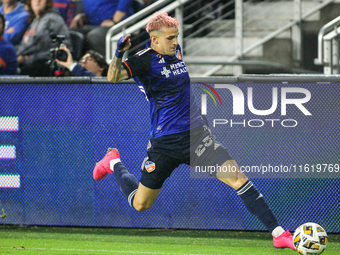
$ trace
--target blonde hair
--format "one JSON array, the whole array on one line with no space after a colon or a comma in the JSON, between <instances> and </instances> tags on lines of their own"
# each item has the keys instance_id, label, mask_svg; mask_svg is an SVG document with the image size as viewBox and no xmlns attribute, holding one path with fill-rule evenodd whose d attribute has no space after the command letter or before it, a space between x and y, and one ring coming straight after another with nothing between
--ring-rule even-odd
<instances>
[{"instance_id":1,"label":"blonde hair","mask_svg":"<svg viewBox=\"0 0 340 255\"><path fill-rule=\"evenodd\" d=\"M146 27L146 31L149 33L153 31L158 31L165 27L167 28L170 27L177 27L179 24L176 18L171 17L165 12L156 12L152 18L151 18Z\"/></svg>"}]
</instances>

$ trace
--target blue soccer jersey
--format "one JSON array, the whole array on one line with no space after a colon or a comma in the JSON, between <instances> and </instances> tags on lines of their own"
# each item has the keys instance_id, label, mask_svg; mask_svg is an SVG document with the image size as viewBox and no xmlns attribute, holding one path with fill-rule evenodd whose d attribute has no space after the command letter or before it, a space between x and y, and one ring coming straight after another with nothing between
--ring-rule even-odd
<instances>
[{"instance_id":1,"label":"blue soccer jersey","mask_svg":"<svg viewBox=\"0 0 340 255\"><path fill-rule=\"evenodd\" d=\"M145 93L150 104L150 111L151 125L150 136L154 138L186 131L204 124L191 90L190 78L185 64L182 59L180 47L177 46L176 54L172 56L167 55L163 55L155 51L151 48L147 48L137 53L131 57L122 62L129 75L129 79L133 77L140 88Z\"/></svg>"}]
</instances>

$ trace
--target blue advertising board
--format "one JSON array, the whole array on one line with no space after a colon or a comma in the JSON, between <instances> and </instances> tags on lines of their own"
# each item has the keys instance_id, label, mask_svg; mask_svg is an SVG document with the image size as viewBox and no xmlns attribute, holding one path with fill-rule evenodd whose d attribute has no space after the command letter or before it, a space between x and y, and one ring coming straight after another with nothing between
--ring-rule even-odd
<instances>
[{"instance_id":1,"label":"blue advertising board","mask_svg":"<svg viewBox=\"0 0 340 255\"><path fill-rule=\"evenodd\" d=\"M203 174L198 174L196 170L183 165L176 169L164 185L157 200L149 211L138 212L131 208L121 193L112 174L100 181L95 181L92 176L93 167L105 154L108 147L117 147L127 168L139 179L141 175L140 167L145 157L149 131L149 112L148 103L135 84L111 84L90 82L81 84L53 83L36 84L31 82L26 84L0 83L0 206L5 209L8 216L1 220L0 224L56 225L115 227L169 228L252 230L265 230L259 221L249 214L234 191L219 181ZM229 84L238 88L243 97L235 96L230 89L209 83L221 99L221 104L216 94L203 84L196 83L193 88L198 104L206 108L206 115L211 130L226 147L265 197L283 227L293 230L306 221L317 222L329 232L340 232L339 191L339 102L340 94L337 84L251 84L247 83ZM237 100L241 99L244 109L236 108ZM210 91L216 102L207 94L200 87ZM289 91L289 88L304 88L299 91ZM293 99L301 99L300 103Z\"/></svg>"}]
</instances>

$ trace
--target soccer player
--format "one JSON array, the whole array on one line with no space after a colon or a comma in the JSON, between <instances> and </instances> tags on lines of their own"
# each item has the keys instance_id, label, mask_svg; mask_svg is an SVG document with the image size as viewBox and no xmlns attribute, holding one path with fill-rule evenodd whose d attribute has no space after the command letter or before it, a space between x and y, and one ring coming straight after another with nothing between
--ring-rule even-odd
<instances>
[{"instance_id":1,"label":"soccer player","mask_svg":"<svg viewBox=\"0 0 340 255\"><path fill-rule=\"evenodd\" d=\"M179 33L177 20L162 12L157 12L147 24L146 29L150 36L151 41L148 47L122 62L123 53L131 47L130 35L121 38L117 44L117 49L108 71L108 80L114 83L133 77L137 84L145 89L150 105L151 128L149 145L147 152L148 156L142 164L142 176L140 182L129 172L121 161L118 149L110 149L105 156L94 168L93 174L94 180L100 180L110 173L114 173L116 181L130 205L138 211L143 211L151 208L159 193L164 181L168 178L174 169L183 163L192 165L206 166L218 164L222 167L235 167L239 171L226 173L217 172L215 177L235 189L248 210L258 218L272 234L275 248L290 248L295 250L292 237L289 231L282 228L262 195L240 170L236 162L230 155L224 146L215 139L200 114L199 109L191 92L190 79L184 62L181 57L181 50L177 40Z\"/></svg>"}]
</instances>

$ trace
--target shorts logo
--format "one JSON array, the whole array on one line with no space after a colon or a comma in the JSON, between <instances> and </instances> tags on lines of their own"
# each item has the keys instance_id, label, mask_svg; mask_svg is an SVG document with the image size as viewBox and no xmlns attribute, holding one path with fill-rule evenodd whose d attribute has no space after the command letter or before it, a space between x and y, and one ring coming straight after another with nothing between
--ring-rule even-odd
<instances>
[{"instance_id":1,"label":"shorts logo","mask_svg":"<svg viewBox=\"0 0 340 255\"><path fill-rule=\"evenodd\" d=\"M151 161L147 161L145 164L145 169L146 169L148 173L150 173L155 170L156 166L155 168L155 163Z\"/></svg>"}]
</instances>

